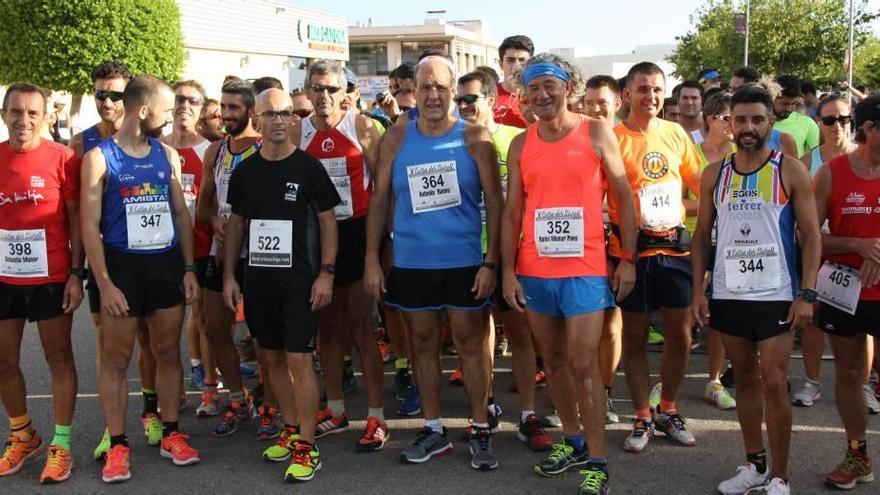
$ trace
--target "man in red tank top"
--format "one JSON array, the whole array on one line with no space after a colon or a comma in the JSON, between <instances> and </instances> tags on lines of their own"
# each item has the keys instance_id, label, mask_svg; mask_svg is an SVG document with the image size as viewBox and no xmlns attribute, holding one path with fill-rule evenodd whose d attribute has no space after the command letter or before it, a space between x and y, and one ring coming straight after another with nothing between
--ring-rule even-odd
<instances>
[{"instance_id":1,"label":"man in red tank top","mask_svg":"<svg viewBox=\"0 0 880 495\"><path fill-rule=\"evenodd\" d=\"M531 39L523 35L516 35L505 38L499 48L499 56L504 79L497 87L498 96L493 107L494 119L496 123L522 128L526 127L528 123L520 108L520 99L518 90L514 85L514 74L534 53L534 45Z\"/></svg>"},{"instance_id":2,"label":"man in red tank top","mask_svg":"<svg viewBox=\"0 0 880 495\"><path fill-rule=\"evenodd\" d=\"M872 464L867 452L866 441L867 412L864 389L869 368L866 350L866 335L880 338L880 215L880 103L880 95L873 95L860 102L855 109L856 141L860 146L853 152L833 159L818 171L814 181L820 225L827 217L830 234L823 236L823 263L817 279L817 289L821 303L818 316L819 325L829 336L836 363L836 402L847 436L846 458L832 471L825 475L825 483L843 489L853 488L856 484L873 481Z\"/></svg>"}]
</instances>

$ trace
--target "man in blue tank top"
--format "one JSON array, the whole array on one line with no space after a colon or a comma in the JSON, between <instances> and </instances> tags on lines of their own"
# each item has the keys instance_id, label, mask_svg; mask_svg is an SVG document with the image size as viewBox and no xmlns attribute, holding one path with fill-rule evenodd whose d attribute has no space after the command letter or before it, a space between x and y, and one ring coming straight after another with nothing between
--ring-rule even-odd
<instances>
[{"instance_id":1,"label":"man in blue tank top","mask_svg":"<svg viewBox=\"0 0 880 495\"><path fill-rule=\"evenodd\" d=\"M487 403L491 369L487 323L489 299L496 285L502 200L496 152L490 133L482 127L466 123L453 115L452 99L455 80L452 62L441 54L423 57L416 69L416 93L419 119L389 128L381 145L374 190L369 210L364 281L370 294L377 298L386 290L379 259L380 243L384 233L389 198L393 200L393 266L389 276L386 304L403 309L411 333L413 362L424 409L425 423L413 444L400 454L404 462L422 463L434 456L447 454L452 448L440 415L440 391L443 381L439 364L441 309L449 319L462 364L473 420L470 436L471 467L482 470L494 469L499 464L491 448ZM481 250L480 195L485 199L488 248L484 261Z\"/></svg>"},{"instance_id":2,"label":"man in blue tank top","mask_svg":"<svg viewBox=\"0 0 880 495\"><path fill-rule=\"evenodd\" d=\"M83 242L101 295L102 330L105 337L100 342L99 393L106 422L111 436L102 477L106 483L129 480L129 450L125 433L126 375L140 318L146 319L150 332L150 343L157 360L157 383L163 423L160 454L180 466L199 462L199 455L186 443L189 437L178 432L179 397L181 390L180 335L184 311L183 300L191 301L199 289L194 272L192 226L180 183L180 161L176 150L157 141L163 127L171 121L174 95L167 84L151 75L132 78L125 89L122 100L126 110L119 132L85 155L82 168L82 222Z\"/></svg>"}]
</instances>

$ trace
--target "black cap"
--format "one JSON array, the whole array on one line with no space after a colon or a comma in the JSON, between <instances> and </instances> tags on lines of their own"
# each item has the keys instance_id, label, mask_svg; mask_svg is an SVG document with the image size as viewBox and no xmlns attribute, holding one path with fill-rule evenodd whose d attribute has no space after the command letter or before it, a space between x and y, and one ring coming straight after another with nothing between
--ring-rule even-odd
<instances>
[{"instance_id":1,"label":"black cap","mask_svg":"<svg viewBox=\"0 0 880 495\"><path fill-rule=\"evenodd\" d=\"M870 121L880 124L880 94L875 94L866 98L857 104L854 111L855 123L856 129L861 128L865 122Z\"/></svg>"}]
</instances>

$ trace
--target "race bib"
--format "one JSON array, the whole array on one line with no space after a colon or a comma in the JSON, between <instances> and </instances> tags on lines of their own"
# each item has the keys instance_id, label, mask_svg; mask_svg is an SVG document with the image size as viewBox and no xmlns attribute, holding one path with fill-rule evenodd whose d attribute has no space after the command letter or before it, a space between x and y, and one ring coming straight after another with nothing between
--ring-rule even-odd
<instances>
[{"instance_id":1,"label":"race bib","mask_svg":"<svg viewBox=\"0 0 880 495\"><path fill-rule=\"evenodd\" d=\"M231 215L231 205L227 203L222 203L218 208L218 216L219 216L225 219L229 219Z\"/></svg>"},{"instance_id":2,"label":"race bib","mask_svg":"<svg viewBox=\"0 0 880 495\"><path fill-rule=\"evenodd\" d=\"M778 290L781 285L779 251L776 245L769 244L765 245L725 247L724 252L724 261L726 288L730 291L736 293L751 293Z\"/></svg>"},{"instance_id":3,"label":"race bib","mask_svg":"<svg viewBox=\"0 0 880 495\"><path fill-rule=\"evenodd\" d=\"M128 243L128 248L135 250L146 250L159 249L170 246L174 237L174 228L171 216L170 206L168 202L149 202L147 203L136 203L126 204L126 216Z\"/></svg>"},{"instance_id":4,"label":"race bib","mask_svg":"<svg viewBox=\"0 0 880 495\"><path fill-rule=\"evenodd\" d=\"M337 192L342 201L333 209L337 220L344 220L350 218L353 214L352 194L351 183L347 168L347 162L345 157L339 158L330 158L320 159L321 162L331 179Z\"/></svg>"},{"instance_id":5,"label":"race bib","mask_svg":"<svg viewBox=\"0 0 880 495\"><path fill-rule=\"evenodd\" d=\"M818 273L817 284L818 299L827 304L855 316L862 286L859 277L859 270L825 260Z\"/></svg>"},{"instance_id":6,"label":"race bib","mask_svg":"<svg viewBox=\"0 0 880 495\"><path fill-rule=\"evenodd\" d=\"M418 214L458 206L462 203L457 174L456 162L452 160L411 166L407 168L407 175L413 213Z\"/></svg>"},{"instance_id":7,"label":"race bib","mask_svg":"<svg viewBox=\"0 0 880 495\"><path fill-rule=\"evenodd\" d=\"M582 257L584 252L584 228L583 207L561 207L557 208L535 209L534 234L535 242L539 255L543 257Z\"/></svg>"},{"instance_id":8,"label":"race bib","mask_svg":"<svg viewBox=\"0 0 880 495\"><path fill-rule=\"evenodd\" d=\"M671 228L678 226L681 222L682 189L681 182L677 180L666 180L642 188L638 191L640 210L640 228L654 230Z\"/></svg>"},{"instance_id":9,"label":"race bib","mask_svg":"<svg viewBox=\"0 0 880 495\"><path fill-rule=\"evenodd\" d=\"M195 223L195 215L196 211L197 197L194 192L195 186L195 174L185 174L185 173L181 175L181 184L186 205L191 217L191 222Z\"/></svg>"},{"instance_id":10,"label":"race bib","mask_svg":"<svg viewBox=\"0 0 880 495\"><path fill-rule=\"evenodd\" d=\"M24 230L13 231L0 229L0 276L19 278L30 278L45 277L49 275L48 271L46 233L44 229Z\"/></svg>"},{"instance_id":11,"label":"race bib","mask_svg":"<svg viewBox=\"0 0 880 495\"><path fill-rule=\"evenodd\" d=\"M292 267L292 247L293 229L291 220L262 220L254 219L250 221L248 266L276 268Z\"/></svg>"}]
</instances>

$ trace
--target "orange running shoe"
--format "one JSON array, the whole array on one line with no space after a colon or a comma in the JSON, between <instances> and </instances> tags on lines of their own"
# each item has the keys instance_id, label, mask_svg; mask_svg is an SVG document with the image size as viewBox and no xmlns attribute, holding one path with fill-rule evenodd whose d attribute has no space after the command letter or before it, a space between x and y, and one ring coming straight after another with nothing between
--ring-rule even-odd
<instances>
[{"instance_id":1,"label":"orange running shoe","mask_svg":"<svg viewBox=\"0 0 880 495\"><path fill-rule=\"evenodd\" d=\"M463 371L461 367L457 367L450 376L449 381L450 384L456 386L463 386Z\"/></svg>"},{"instance_id":2,"label":"orange running shoe","mask_svg":"<svg viewBox=\"0 0 880 495\"><path fill-rule=\"evenodd\" d=\"M366 427L363 435L359 440L357 446L358 451L365 452L370 452L382 449L390 436L388 431L387 424L380 422L376 417L368 417Z\"/></svg>"},{"instance_id":3,"label":"orange running shoe","mask_svg":"<svg viewBox=\"0 0 880 495\"><path fill-rule=\"evenodd\" d=\"M381 358L383 363L387 363L391 361L392 357L392 351L391 344L380 337L376 342Z\"/></svg>"},{"instance_id":4,"label":"orange running shoe","mask_svg":"<svg viewBox=\"0 0 880 495\"><path fill-rule=\"evenodd\" d=\"M130 451L129 447L120 444L112 447L107 453L105 457L105 466L102 471L102 480L106 483L115 483L125 481L131 478L131 474L129 468L129 461Z\"/></svg>"},{"instance_id":5,"label":"orange running shoe","mask_svg":"<svg viewBox=\"0 0 880 495\"><path fill-rule=\"evenodd\" d=\"M74 464L72 456L70 451L60 446L53 445L48 448L48 456L46 464L40 476L40 482L45 484L61 482L67 480L71 475Z\"/></svg>"},{"instance_id":6,"label":"orange running shoe","mask_svg":"<svg viewBox=\"0 0 880 495\"><path fill-rule=\"evenodd\" d=\"M46 447L38 433L34 433L30 441L24 442L20 440L16 436L12 435L8 438L5 451L0 460L0 476L5 476L13 474L19 471L23 466L26 461L38 457Z\"/></svg>"},{"instance_id":7,"label":"orange running shoe","mask_svg":"<svg viewBox=\"0 0 880 495\"><path fill-rule=\"evenodd\" d=\"M161 457L172 459L173 463L178 466L184 466L200 462L198 451L192 448L187 442L190 436L177 432L173 432L162 439L160 453Z\"/></svg>"},{"instance_id":8,"label":"orange running shoe","mask_svg":"<svg viewBox=\"0 0 880 495\"><path fill-rule=\"evenodd\" d=\"M334 417L330 408L326 408L318 411L316 418L316 425L315 438L318 439L330 434L340 433L345 431L349 428L349 424L347 416L347 412L343 412L340 416Z\"/></svg>"}]
</instances>

